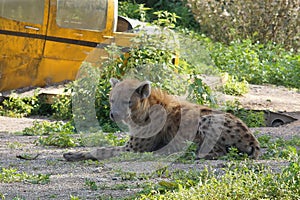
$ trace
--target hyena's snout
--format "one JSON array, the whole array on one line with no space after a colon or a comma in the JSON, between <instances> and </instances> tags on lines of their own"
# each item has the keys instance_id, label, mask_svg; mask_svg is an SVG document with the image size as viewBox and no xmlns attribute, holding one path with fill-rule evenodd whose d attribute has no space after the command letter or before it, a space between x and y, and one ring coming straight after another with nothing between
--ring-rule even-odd
<instances>
[{"instance_id":1,"label":"hyena's snout","mask_svg":"<svg viewBox=\"0 0 300 200\"><path fill-rule=\"evenodd\" d=\"M111 110L110 112L110 116L111 120L115 121L116 122L123 121L127 119L128 118L128 114L126 114L126 113L114 110Z\"/></svg>"},{"instance_id":2,"label":"hyena's snout","mask_svg":"<svg viewBox=\"0 0 300 200\"><path fill-rule=\"evenodd\" d=\"M119 116L118 112L114 111L111 110L110 112L110 116L111 120L116 121L116 119L120 118L119 117Z\"/></svg>"}]
</instances>

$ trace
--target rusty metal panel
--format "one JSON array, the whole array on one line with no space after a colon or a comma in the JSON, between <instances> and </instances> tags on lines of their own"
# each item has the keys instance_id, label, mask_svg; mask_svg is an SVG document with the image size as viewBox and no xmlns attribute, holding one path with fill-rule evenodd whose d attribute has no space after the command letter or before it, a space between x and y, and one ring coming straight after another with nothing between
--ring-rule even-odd
<instances>
[{"instance_id":1,"label":"rusty metal panel","mask_svg":"<svg viewBox=\"0 0 300 200\"><path fill-rule=\"evenodd\" d=\"M49 85L54 84L52 83L57 83L69 80L75 80L77 73L78 69L80 68L82 61L67 60L55 59L44 58L40 64L37 74L38 79L35 80L34 85L42 86Z\"/></svg>"},{"instance_id":2,"label":"rusty metal panel","mask_svg":"<svg viewBox=\"0 0 300 200\"><path fill-rule=\"evenodd\" d=\"M21 0L17 1L8 1L1 4L2 8L6 8L5 12L1 12L0 21L0 91L3 91L23 87L32 86L37 76L38 67L43 55L44 46L46 34L46 28L48 17L48 8L49 0L44 0L44 11L38 12L42 14L41 19L32 18L30 19L31 14L28 14L28 7L27 2ZM13 15L14 12L6 9L14 9L14 7L19 7L18 15ZM43 6L40 0L36 0L39 7ZM32 0L29 2L33 5L36 3Z\"/></svg>"}]
</instances>

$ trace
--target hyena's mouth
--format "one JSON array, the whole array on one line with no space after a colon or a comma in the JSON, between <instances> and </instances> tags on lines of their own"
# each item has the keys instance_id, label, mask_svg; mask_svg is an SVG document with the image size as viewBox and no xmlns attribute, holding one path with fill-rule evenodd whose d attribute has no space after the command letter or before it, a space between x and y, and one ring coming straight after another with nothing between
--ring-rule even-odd
<instances>
[{"instance_id":1,"label":"hyena's mouth","mask_svg":"<svg viewBox=\"0 0 300 200\"><path fill-rule=\"evenodd\" d=\"M110 115L111 120L117 123L122 123L128 125L126 124L130 123L131 120L132 122L131 117L128 113L126 116L115 115L117 114L111 112Z\"/></svg>"}]
</instances>

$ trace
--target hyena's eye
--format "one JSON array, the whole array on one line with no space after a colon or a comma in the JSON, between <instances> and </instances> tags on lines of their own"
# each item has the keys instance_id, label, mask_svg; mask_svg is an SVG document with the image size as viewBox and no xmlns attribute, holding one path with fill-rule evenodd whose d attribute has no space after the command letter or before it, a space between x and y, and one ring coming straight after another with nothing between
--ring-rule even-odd
<instances>
[{"instance_id":1,"label":"hyena's eye","mask_svg":"<svg viewBox=\"0 0 300 200\"><path fill-rule=\"evenodd\" d=\"M123 104L129 107L132 107L132 103L133 105L132 101L123 101Z\"/></svg>"}]
</instances>

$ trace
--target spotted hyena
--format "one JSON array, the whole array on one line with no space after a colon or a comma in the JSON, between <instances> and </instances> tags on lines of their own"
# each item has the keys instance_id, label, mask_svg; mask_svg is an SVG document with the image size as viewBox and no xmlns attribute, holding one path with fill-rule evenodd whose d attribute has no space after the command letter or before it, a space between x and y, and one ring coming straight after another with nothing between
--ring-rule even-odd
<instances>
[{"instance_id":1,"label":"spotted hyena","mask_svg":"<svg viewBox=\"0 0 300 200\"><path fill-rule=\"evenodd\" d=\"M122 152L143 152L166 153L172 153L180 151L184 149L188 140L196 143L198 147L197 152L197 158L211 159L215 159L226 154L230 147L235 147L241 152L247 153L252 158L258 158L260 150L259 143L246 125L238 118L228 113L225 113L200 105L181 100L174 96L168 94L159 89L151 88L151 84L147 81L141 82L137 80L128 79L121 81L113 78L110 80L112 87L109 98L111 107L110 118L116 122L125 124L129 127L130 138L125 146L115 147L102 147L90 152L72 152L64 154L64 158L69 161L74 161L90 159L99 160L118 155Z\"/></svg>"}]
</instances>

